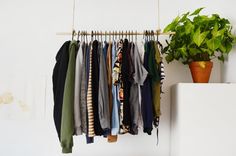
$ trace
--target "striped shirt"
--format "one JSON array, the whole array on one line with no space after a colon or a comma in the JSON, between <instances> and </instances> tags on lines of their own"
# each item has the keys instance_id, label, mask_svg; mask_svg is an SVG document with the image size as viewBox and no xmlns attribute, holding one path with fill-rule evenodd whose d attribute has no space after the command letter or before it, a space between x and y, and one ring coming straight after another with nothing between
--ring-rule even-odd
<instances>
[{"instance_id":1,"label":"striped shirt","mask_svg":"<svg viewBox=\"0 0 236 156\"><path fill-rule=\"evenodd\" d=\"M87 103L88 119L88 137L92 137L95 136L94 127L94 119L93 108L92 99L93 101L92 96L92 69L93 68L89 68L88 86L87 93ZM89 59L89 63L90 67L92 66L92 49L91 47Z\"/></svg>"}]
</instances>

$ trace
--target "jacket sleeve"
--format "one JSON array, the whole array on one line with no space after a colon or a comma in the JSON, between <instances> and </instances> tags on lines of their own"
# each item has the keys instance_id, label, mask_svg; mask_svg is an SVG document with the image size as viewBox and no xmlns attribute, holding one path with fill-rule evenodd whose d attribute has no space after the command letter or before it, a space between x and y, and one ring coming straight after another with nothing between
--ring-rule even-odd
<instances>
[{"instance_id":1,"label":"jacket sleeve","mask_svg":"<svg viewBox=\"0 0 236 156\"><path fill-rule=\"evenodd\" d=\"M53 89L54 101L53 116L55 125L59 139L60 140L61 119L62 112L62 108L64 89L65 81L68 64L69 56L68 52L70 43L70 41L66 41L59 50L56 56L56 63L53 70Z\"/></svg>"},{"instance_id":2,"label":"jacket sleeve","mask_svg":"<svg viewBox=\"0 0 236 156\"><path fill-rule=\"evenodd\" d=\"M76 42L72 42L69 49L69 61L66 78L65 85L63 101L62 112L61 131L61 139L62 153L71 153L72 151L73 142L74 126L74 92L75 72L75 52L77 47L77 43Z\"/></svg>"}]
</instances>

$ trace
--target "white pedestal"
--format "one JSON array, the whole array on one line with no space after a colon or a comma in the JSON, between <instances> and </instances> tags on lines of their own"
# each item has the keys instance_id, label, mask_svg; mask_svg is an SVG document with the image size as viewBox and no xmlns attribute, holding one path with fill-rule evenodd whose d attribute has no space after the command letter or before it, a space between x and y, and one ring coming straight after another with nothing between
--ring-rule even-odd
<instances>
[{"instance_id":1,"label":"white pedestal","mask_svg":"<svg viewBox=\"0 0 236 156\"><path fill-rule=\"evenodd\" d=\"M230 53L227 60L226 60L222 66L222 80L223 82L227 82L236 83L236 71L235 73L236 69L235 71L236 63L236 49L234 48Z\"/></svg>"},{"instance_id":2,"label":"white pedestal","mask_svg":"<svg viewBox=\"0 0 236 156\"><path fill-rule=\"evenodd\" d=\"M180 83L172 87L172 96L171 119L171 156L236 156L236 84L214 84L212 83L206 84Z\"/></svg>"}]
</instances>

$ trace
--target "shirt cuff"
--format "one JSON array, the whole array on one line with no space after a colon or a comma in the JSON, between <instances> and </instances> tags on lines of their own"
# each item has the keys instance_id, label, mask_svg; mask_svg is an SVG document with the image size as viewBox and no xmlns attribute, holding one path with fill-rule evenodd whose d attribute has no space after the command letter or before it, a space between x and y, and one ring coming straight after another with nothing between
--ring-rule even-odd
<instances>
[{"instance_id":1,"label":"shirt cuff","mask_svg":"<svg viewBox=\"0 0 236 156\"><path fill-rule=\"evenodd\" d=\"M72 147L63 147L62 149L62 153L72 153Z\"/></svg>"}]
</instances>

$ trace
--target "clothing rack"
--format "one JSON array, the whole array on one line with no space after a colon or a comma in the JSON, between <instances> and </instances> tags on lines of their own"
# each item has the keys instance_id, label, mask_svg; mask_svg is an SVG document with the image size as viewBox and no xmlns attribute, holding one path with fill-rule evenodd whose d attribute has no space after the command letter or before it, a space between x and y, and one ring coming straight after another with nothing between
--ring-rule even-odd
<instances>
[{"instance_id":1,"label":"clothing rack","mask_svg":"<svg viewBox=\"0 0 236 156\"><path fill-rule=\"evenodd\" d=\"M89 32L85 31L81 31L75 32L77 31L73 30L72 33L68 32L59 32L55 34L58 35L72 35L72 37L76 36L85 35L92 35L93 37L93 35L97 36L95 35L102 36L100 35L104 36L108 35L109 36L118 36L119 35L124 36L122 35L126 36L130 36L135 35L133 36L144 35L172 35L176 33L174 32L166 32L164 33L159 30L153 31L154 30L149 31L149 30L141 32L133 31L132 30L126 31L104 31L106 32L102 31L93 31Z\"/></svg>"},{"instance_id":2,"label":"clothing rack","mask_svg":"<svg viewBox=\"0 0 236 156\"><path fill-rule=\"evenodd\" d=\"M55 34L58 35L75 35L73 36L82 35L113 35L114 36L119 35L173 35L176 33L174 32L162 32L159 30L154 31L156 32L152 31L147 31L139 32L130 30L128 31L104 31L106 32L102 31L94 31L90 32L84 31L80 31L76 32L74 29L72 33L68 32L59 32Z\"/></svg>"}]
</instances>

